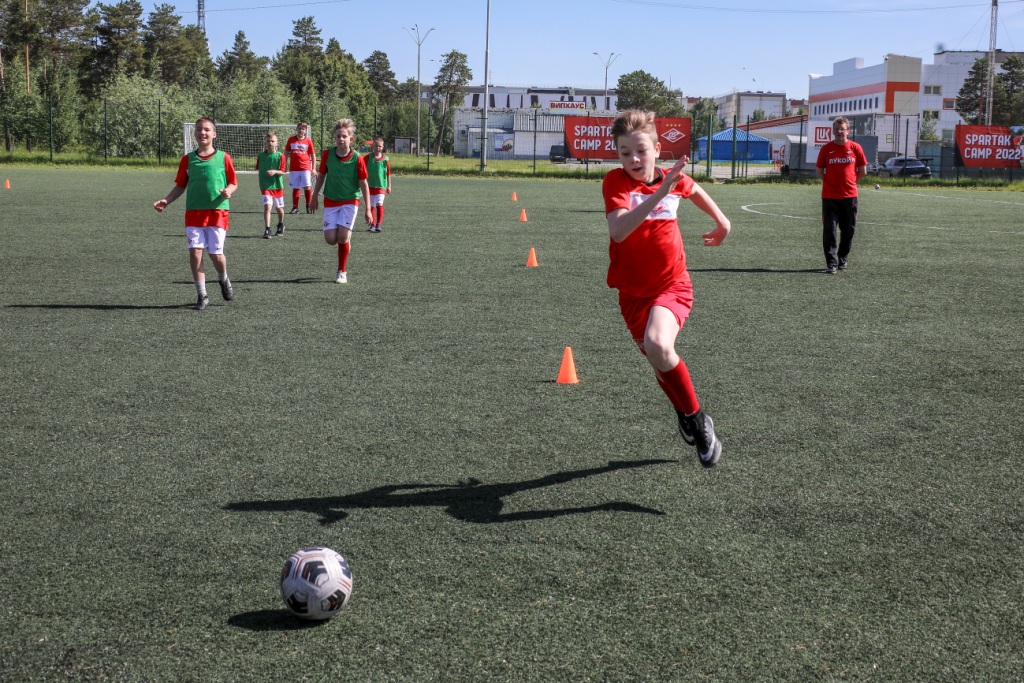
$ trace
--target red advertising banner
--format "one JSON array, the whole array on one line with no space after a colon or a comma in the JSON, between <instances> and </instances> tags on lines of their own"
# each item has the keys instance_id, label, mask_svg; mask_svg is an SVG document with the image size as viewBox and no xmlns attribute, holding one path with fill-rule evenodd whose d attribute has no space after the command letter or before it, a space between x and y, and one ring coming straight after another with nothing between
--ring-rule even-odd
<instances>
[{"instance_id":1,"label":"red advertising banner","mask_svg":"<svg viewBox=\"0 0 1024 683\"><path fill-rule=\"evenodd\" d=\"M1024 138L1021 127L972 125L957 125L955 134L958 151L962 166L988 168L1021 168L1024 164Z\"/></svg>"},{"instance_id":2,"label":"red advertising banner","mask_svg":"<svg viewBox=\"0 0 1024 683\"><path fill-rule=\"evenodd\" d=\"M588 117L566 116L564 121L565 141L570 158L579 159L617 159L616 149L610 133L614 117ZM684 118L656 118L655 122L661 146L661 160L675 160L690 153L692 119Z\"/></svg>"}]
</instances>

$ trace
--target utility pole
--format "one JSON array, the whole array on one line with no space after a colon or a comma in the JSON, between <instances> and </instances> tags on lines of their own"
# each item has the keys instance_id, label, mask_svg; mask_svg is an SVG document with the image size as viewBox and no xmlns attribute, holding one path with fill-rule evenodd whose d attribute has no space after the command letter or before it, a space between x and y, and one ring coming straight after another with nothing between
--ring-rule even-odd
<instances>
[{"instance_id":1,"label":"utility pole","mask_svg":"<svg viewBox=\"0 0 1024 683\"><path fill-rule=\"evenodd\" d=\"M610 53L607 59L601 57L601 55L597 52L592 53L605 65L604 80L604 95L606 102L606 109L610 108L607 101L608 95L608 73L610 66L621 54Z\"/></svg>"},{"instance_id":2,"label":"utility pole","mask_svg":"<svg viewBox=\"0 0 1024 683\"><path fill-rule=\"evenodd\" d=\"M412 29L406 28L417 44L417 80L418 86L416 107L417 111L417 126L416 149L416 156L419 156L420 152L421 116L422 91L421 72L421 48L422 44L434 29L433 27L421 36L418 24L414 24Z\"/></svg>"},{"instance_id":3,"label":"utility pole","mask_svg":"<svg viewBox=\"0 0 1024 683\"><path fill-rule=\"evenodd\" d=\"M997 24L998 0L992 0L990 28L989 65L987 80L985 114L984 120L986 125L992 125L992 118L994 103L995 72L996 66L995 59L997 35Z\"/></svg>"},{"instance_id":4,"label":"utility pole","mask_svg":"<svg viewBox=\"0 0 1024 683\"><path fill-rule=\"evenodd\" d=\"M490 0L487 0L486 9L485 43L484 90L484 104L482 118L482 136L480 160L480 171L483 172L486 167L486 162L488 139L488 130L489 84L489 35L490 13Z\"/></svg>"},{"instance_id":5,"label":"utility pole","mask_svg":"<svg viewBox=\"0 0 1024 683\"><path fill-rule=\"evenodd\" d=\"M206 17L205 0L197 0L197 16L198 26L205 37L207 35L206 28Z\"/></svg>"}]
</instances>

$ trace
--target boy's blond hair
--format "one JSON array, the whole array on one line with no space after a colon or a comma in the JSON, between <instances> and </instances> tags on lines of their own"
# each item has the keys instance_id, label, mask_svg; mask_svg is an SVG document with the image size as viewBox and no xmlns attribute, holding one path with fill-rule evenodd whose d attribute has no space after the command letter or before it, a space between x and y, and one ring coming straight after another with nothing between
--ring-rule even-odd
<instances>
[{"instance_id":1,"label":"boy's blond hair","mask_svg":"<svg viewBox=\"0 0 1024 683\"><path fill-rule=\"evenodd\" d=\"M651 136L652 142L656 143L658 138L654 112L635 109L630 109L622 112L614 119L611 129L611 137L616 145L620 136L627 136L637 132L645 133Z\"/></svg>"},{"instance_id":2,"label":"boy's blond hair","mask_svg":"<svg viewBox=\"0 0 1024 683\"><path fill-rule=\"evenodd\" d=\"M333 133L335 136L340 129L348 129L350 133L354 136L356 125L354 120L345 118L347 119L340 119L334 123Z\"/></svg>"},{"instance_id":3,"label":"boy's blond hair","mask_svg":"<svg viewBox=\"0 0 1024 683\"><path fill-rule=\"evenodd\" d=\"M203 122L209 122L214 131L216 131L216 124L214 120L210 117L201 117L196 120L194 125L197 129Z\"/></svg>"}]
</instances>

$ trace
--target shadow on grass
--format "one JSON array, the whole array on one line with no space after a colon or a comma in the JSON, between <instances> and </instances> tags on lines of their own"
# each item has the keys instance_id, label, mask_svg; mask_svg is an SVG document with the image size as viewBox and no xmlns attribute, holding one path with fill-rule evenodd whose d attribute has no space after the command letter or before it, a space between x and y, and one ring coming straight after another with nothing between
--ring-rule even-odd
<instances>
[{"instance_id":1,"label":"shadow on grass","mask_svg":"<svg viewBox=\"0 0 1024 683\"><path fill-rule=\"evenodd\" d=\"M701 272L742 273L759 274L757 273L776 274L813 273L820 274L824 272L824 267L817 268L797 269L775 269L763 268L688 268L688 272Z\"/></svg>"},{"instance_id":2,"label":"shadow on grass","mask_svg":"<svg viewBox=\"0 0 1024 683\"><path fill-rule=\"evenodd\" d=\"M496 523L539 520L567 515L603 511L631 512L664 515L662 511L627 502L617 501L590 506L526 511L502 514L503 498L524 491L562 484L575 480L620 470L674 462L676 460L650 459L635 461L610 461L607 466L555 473L527 481L485 484L473 478L458 484L403 484L380 487L344 496L261 501L243 501L226 504L223 509L234 511L303 511L318 515L321 525L328 525L348 517L347 509L422 507L441 507L454 518L471 523Z\"/></svg>"},{"instance_id":3,"label":"shadow on grass","mask_svg":"<svg viewBox=\"0 0 1024 683\"><path fill-rule=\"evenodd\" d=\"M283 608L278 610L264 610L248 612L232 616L228 620L229 625L253 631L290 631L314 628L328 622L301 619Z\"/></svg>"},{"instance_id":4,"label":"shadow on grass","mask_svg":"<svg viewBox=\"0 0 1024 683\"><path fill-rule=\"evenodd\" d=\"M195 301L185 304L163 305L124 305L82 304L9 304L7 308L63 309L75 309L105 311L122 310L170 310L190 308L194 308Z\"/></svg>"}]
</instances>

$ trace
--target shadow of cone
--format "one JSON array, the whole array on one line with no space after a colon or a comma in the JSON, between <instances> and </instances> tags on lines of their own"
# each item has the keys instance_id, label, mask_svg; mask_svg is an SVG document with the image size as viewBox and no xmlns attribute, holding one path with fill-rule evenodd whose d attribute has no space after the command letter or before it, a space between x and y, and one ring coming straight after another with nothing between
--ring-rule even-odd
<instances>
[{"instance_id":1,"label":"shadow of cone","mask_svg":"<svg viewBox=\"0 0 1024 683\"><path fill-rule=\"evenodd\" d=\"M526 264L527 267L538 267L539 265L536 255L535 248L531 247L529 253L528 258Z\"/></svg>"},{"instance_id":2,"label":"shadow of cone","mask_svg":"<svg viewBox=\"0 0 1024 683\"><path fill-rule=\"evenodd\" d=\"M578 383L572 351L570 347L566 347L563 356L560 369L556 383L565 384L574 384Z\"/></svg>"},{"instance_id":3,"label":"shadow of cone","mask_svg":"<svg viewBox=\"0 0 1024 683\"><path fill-rule=\"evenodd\" d=\"M511 199L513 202L517 202L517 195L515 191L513 191L512 194Z\"/></svg>"},{"instance_id":4,"label":"shadow of cone","mask_svg":"<svg viewBox=\"0 0 1024 683\"><path fill-rule=\"evenodd\" d=\"M519 221L522 222L528 222L526 210L522 209L520 214Z\"/></svg>"}]
</instances>

